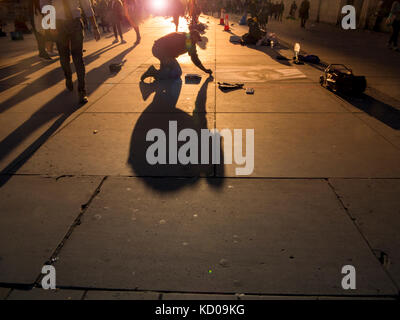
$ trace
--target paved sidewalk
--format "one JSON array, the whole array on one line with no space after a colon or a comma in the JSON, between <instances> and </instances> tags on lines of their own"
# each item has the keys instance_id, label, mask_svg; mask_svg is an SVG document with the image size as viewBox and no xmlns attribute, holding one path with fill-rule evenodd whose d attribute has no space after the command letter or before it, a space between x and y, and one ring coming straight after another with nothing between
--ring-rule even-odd
<instances>
[{"instance_id":1,"label":"paved sidewalk","mask_svg":"<svg viewBox=\"0 0 400 320\"><path fill-rule=\"evenodd\" d=\"M132 30L126 34L127 45L111 45L112 38L85 42L89 103L79 109L76 95L65 91L59 63L44 64L37 59L32 38L18 44L1 38L1 48L0 85L0 204L0 298L15 299L53 298L70 299L183 299L188 298L233 299L298 298L321 299L343 297L372 298L394 298L399 296L400 276L400 218L400 143L399 128L374 112L366 112L359 106L370 102L366 96L354 101L347 101L320 87L318 80L319 71L309 66L295 66L275 59L280 49L255 49L229 43L230 34L222 31L215 18L202 17L208 24L208 49L198 51L205 66L215 71L215 79L207 79L206 74L198 86L179 81L156 85L140 84L140 76L156 59L151 56L151 47L155 39L174 30L173 23L160 19L150 19L142 26L143 42L134 48L135 34ZM169 121L177 121L180 128L255 129L255 167L252 175L243 179L235 175L236 165L151 167L145 162L146 134L152 128L168 129ZM41 267L50 261L57 269L57 286L62 289L52 294L39 289ZM244 91L224 93L217 88L217 81L244 82L246 86L255 88L255 96L246 95ZM342 266L355 265L357 272L357 290L342 290ZM179 59L184 74L198 72L186 54ZM126 60L119 74L109 74L108 65ZM376 75L370 67L371 79L393 74L392 68L381 69ZM28 48L16 58L11 49L24 45ZM375 100L380 111L390 105L380 100ZM234 25L232 32L240 34L244 29ZM389 92L384 93L394 99L399 98ZM304 49L308 51L308 43L304 39ZM291 38L282 30L282 37Z\"/></svg>"},{"instance_id":2,"label":"paved sidewalk","mask_svg":"<svg viewBox=\"0 0 400 320\"><path fill-rule=\"evenodd\" d=\"M267 26L268 32L276 33L278 37L290 46L291 57L294 55L293 50L295 42L299 42L303 51L309 54L318 55L325 63L342 63L352 68L355 74L367 76L369 86L380 92L380 97L388 99L393 104L400 110L400 92L398 89L400 86L400 53L388 49L387 44L390 34L359 29L355 30L344 30L338 26L324 23L308 22L306 29L300 28L300 20L290 20L284 19L282 23L272 19ZM247 27L241 26L236 26L235 28L245 31Z\"/></svg>"}]
</instances>

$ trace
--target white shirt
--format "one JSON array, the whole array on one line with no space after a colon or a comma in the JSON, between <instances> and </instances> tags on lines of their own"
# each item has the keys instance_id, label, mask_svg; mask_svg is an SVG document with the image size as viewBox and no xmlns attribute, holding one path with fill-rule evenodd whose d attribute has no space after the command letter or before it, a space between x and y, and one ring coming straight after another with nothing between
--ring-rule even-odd
<instances>
[{"instance_id":1,"label":"white shirt","mask_svg":"<svg viewBox=\"0 0 400 320\"><path fill-rule=\"evenodd\" d=\"M81 7L87 17L95 16L93 10L90 0L64 0L69 5L71 12L73 18L81 18L81 13L79 9ZM64 11L64 7L63 0L40 0L40 6L42 7L45 5L53 5L56 10L56 19L65 20L67 19Z\"/></svg>"}]
</instances>

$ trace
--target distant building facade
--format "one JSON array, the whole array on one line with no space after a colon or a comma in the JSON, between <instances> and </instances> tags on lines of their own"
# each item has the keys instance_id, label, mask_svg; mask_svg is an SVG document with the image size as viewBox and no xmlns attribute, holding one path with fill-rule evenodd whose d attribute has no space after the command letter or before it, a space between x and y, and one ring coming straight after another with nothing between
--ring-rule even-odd
<instances>
[{"instance_id":1,"label":"distant building facade","mask_svg":"<svg viewBox=\"0 0 400 320\"><path fill-rule=\"evenodd\" d=\"M357 24L358 28L367 29L376 29L376 22L378 22L381 30L386 28L383 17L387 17L389 13L394 0L310 0L310 20L313 21L336 24L340 24L342 19L341 9L346 5L352 5L356 8L357 18ZM289 15L290 6L294 0L283 0L285 5L285 16ZM298 8L303 0L296 0Z\"/></svg>"}]
</instances>

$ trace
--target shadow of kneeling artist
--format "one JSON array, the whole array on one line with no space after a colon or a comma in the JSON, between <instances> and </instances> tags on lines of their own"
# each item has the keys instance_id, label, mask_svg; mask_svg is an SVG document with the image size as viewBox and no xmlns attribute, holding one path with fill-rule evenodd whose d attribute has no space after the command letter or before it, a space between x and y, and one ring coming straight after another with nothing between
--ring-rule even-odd
<instances>
[{"instance_id":1,"label":"shadow of kneeling artist","mask_svg":"<svg viewBox=\"0 0 400 320\"><path fill-rule=\"evenodd\" d=\"M172 192L193 184L197 183L201 177L205 177L208 183L218 188L222 186L223 180L213 178L218 167L218 173L224 173L223 158L220 145L215 143L214 155L219 157L219 164L213 164L213 146L212 139L218 139L219 135L210 133L207 125L206 110L207 92L208 84L213 81L211 75L203 84L197 96L193 116L177 108L177 104L182 86L182 81L178 79L166 81L158 81L151 83L140 83L140 89L145 102L151 94L155 92L153 100L139 118L134 129L131 140L130 155L128 162L137 176L142 177L148 186L160 192ZM202 142L202 130L210 135L208 139L209 146L206 148ZM173 177L182 178L172 180L156 179L158 177ZM156 157L160 162L151 164L152 158ZM191 148L185 148L190 140ZM156 136L151 133L156 131L160 134ZM181 159L186 159L187 163L182 163Z\"/></svg>"}]
</instances>

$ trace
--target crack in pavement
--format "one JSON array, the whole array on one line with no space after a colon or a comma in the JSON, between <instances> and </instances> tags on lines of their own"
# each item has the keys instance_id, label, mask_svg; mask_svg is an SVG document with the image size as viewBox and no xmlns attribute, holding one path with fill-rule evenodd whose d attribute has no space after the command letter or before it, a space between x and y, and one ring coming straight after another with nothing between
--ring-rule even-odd
<instances>
[{"instance_id":1,"label":"crack in pavement","mask_svg":"<svg viewBox=\"0 0 400 320\"><path fill-rule=\"evenodd\" d=\"M101 191L101 189L106 180L107 180L108 176L105 176L95 190L89 199L87 203L86 203L81 206L81 211L72 224L65 235L62 240L58 245L53 253L50 257L43 265L52 265L58 260L58 256L60 252L64 246L66 242L70 237L77 226L81 225L81 219L88 209L90 205L96 197ZM44 275L40 274L34 283L34 286L39 286Z\"/></svg>"},{"instance_id":2,"label":"crack in pavement","mask_svg":"<svg viewBox=\"0 0 400 320\"><path fill-rule=\"evenodd\" d=\"M326 179L326 181L328 185L334 194L338 201L341 207L342 207L346 214L350 219L352 223L364 241L375 258L378 260L381 267L384 272L388 277L394 286L397 290L399 295L400 295L400 289L396 282L389 272L385 267L385 264L381 262L386 261L384 255L382 261L382 254L377 255L377 250L373 249L372 245L370 243L367 238L363 233L360 227L357 222L357 219L351 215L349 208L347 207L343 201L341 196L339 195L334 187L329 180L330 179Z\"/></svg>"}]
</instances>

